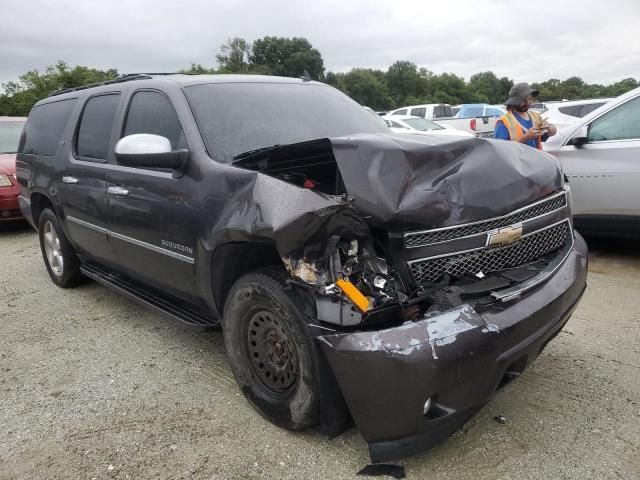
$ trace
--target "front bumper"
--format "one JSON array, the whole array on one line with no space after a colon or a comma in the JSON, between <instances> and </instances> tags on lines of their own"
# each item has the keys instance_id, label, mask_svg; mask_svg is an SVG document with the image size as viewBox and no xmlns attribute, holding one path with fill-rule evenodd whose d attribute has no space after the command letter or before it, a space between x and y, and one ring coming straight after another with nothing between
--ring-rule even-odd
<instances>
[{"instance_id":1,"label":"front bumper","mask_svg":"<svg viewBox=\"0 0 640 480\"><path fill-rule=\"evenodd\" d=\"M550 340L560 331L571 315L586 288L587 264L587 246L577 233L574 247L558 270L540 287L522 299L501 310L478 313L468 305L405 325L380 331L337 334L317 337L333 371L356 425L368 444L372 461L379 462L405 457L426 449L444 440L458 429L488 401L500 385L519 375L535 359ZM431 407L425 416L423 408L427 399L431 399Z\"/></svg>"},{"instance_id":2,"label":"front bumper","mask_svg":"<svg viewBox=\"0 0 640 480\"><path fill-rule=\"evenodd\" d=\"M0 188L0 221L6 221L15 220L23 218L18 203L18 189L14 184L13 186Z\"/></svg>"}]
</instances>

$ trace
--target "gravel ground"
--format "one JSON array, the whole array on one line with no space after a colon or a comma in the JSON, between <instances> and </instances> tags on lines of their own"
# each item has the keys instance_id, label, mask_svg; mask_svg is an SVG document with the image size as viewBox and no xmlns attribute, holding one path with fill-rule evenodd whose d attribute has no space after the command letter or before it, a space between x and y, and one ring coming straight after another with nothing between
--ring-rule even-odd
<instances>
[{"instance_id":1,"label":"gravel ground","mask_svg":"<svg viewBox=\"0 0 640 480\"><path fill-rule=\"evenodd\" d=\"M101 479L105 478L308 479L356 478L354 474L369 462L365 443L354 429L330 441L316 432L290 433L271 425L254 412L238 391L227 363L220 332L194 334L92 282L72 290L57 289L48 278L40 254L36 234L24 225L0 230L0 244L3 266L0 278L0 478ZM640 479L640 251L635 243L605 242L593 243L588 291L569 324L522 377L506 386L464 429L436 448L401 462L409 479ZM494 421L496 414L506 417L505 425Z\"/></svg>"}]
</instances>

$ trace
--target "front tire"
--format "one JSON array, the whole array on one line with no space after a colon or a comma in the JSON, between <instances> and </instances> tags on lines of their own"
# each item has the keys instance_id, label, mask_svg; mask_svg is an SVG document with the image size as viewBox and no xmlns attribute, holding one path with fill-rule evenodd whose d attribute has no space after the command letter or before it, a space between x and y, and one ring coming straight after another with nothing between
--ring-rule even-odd
<instances>
[{"instance_id":1,"label":"front tire","mask_svg":"<svg viewBox=\"0 0 640 480\"><path fill-rule=\"evenodd\" d=\"M57 216L51 209L48 208L43 210L39 218L38 227L38 232L41 249L46 268L53 282L57 285L63 288L68 288L76 285L81 282L84 278L80 271L80 262L73 248L69 242L62 229Z\"/></svg>"},{"instance_id":2,"label":"front tire","mask_svg":"<svg viewBox=\"0 0 640 480\"><path fill-rule=\"evenodd\" d=\"M284 271L268 268L244 275L232 287L225 304L223 330L225 345L231 368L237 382L246 398L260 414L278 426L292 430L298 430L318 424L320 413L320 399L317 370L318 366L312 338L307 333L305 321L312 299L286 283L288 276Z\"/></svg>"}]
</instances>

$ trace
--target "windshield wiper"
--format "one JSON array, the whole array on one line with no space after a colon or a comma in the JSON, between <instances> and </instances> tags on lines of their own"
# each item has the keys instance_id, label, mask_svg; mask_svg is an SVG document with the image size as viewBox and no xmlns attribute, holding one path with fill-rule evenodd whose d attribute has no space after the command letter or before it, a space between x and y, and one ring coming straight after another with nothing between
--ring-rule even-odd
<instances>
[{"instance_id":1,"label":"windshield wiper","mask_svg":"<svg viewBox=\"0 0 640 480\"><path fill-rule=\"evenodd\" d=\"M245 152L239 154L233 157L233 161L238 160L252 156L256 154L274 149L275 149L281 146L280 144L276 144L271 146L265 147L263 147Z\"/></svg>"}]
</instances>

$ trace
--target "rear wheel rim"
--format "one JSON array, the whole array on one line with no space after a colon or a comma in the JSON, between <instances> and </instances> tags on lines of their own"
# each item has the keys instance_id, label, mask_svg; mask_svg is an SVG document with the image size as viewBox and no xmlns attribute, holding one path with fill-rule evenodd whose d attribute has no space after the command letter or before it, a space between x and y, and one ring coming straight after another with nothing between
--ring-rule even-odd
<instances>
[{"instance_id":1,"label":"rear wheel rim","mask_svg":"<svg viewBox=\"0 0 640 480\"><path fill-rule=\"evenodd\" d=\"M62 277L64 270L64 261L60 244L60 240L51 221L47 220L43 227L43 243L45 252L49 266L56 277Z\"/></svg>"},{"instance_id":2,"label":"rear wheel rim","mask_svg":"<svg viewBox=\"0 0 640 480\"><path fill-rule=\"evenodd\" d=\"M289 329L279 316L268 310L261 309L252 313L247 332L247 349L253 374L259 381L261 388L274 397L287 397L295 387L299 376L299 366L297 350Z\"/></svg>"}]
</instances>

